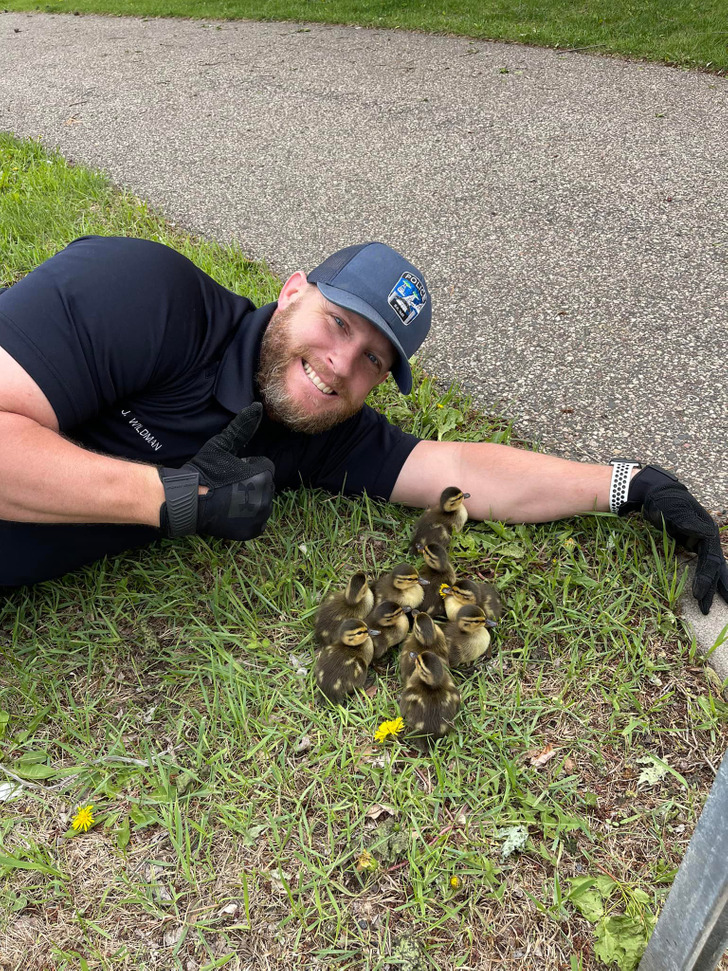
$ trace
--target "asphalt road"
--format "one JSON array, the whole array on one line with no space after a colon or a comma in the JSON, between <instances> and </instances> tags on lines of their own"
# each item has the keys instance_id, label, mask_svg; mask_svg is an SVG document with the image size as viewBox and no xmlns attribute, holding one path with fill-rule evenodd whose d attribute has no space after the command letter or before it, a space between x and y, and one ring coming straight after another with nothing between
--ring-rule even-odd
<instances>
[{"instance_id":1,"label":"asphalt road","mask_svg":"<svg viewBox=\"0 0 728 971\"><path fill-rule=\"evenodd\" d=\"M40 138L77 160L100 167L183 226L218 239L235 239L281 274L311 267L341 245L376 237L399 247L423 269L433 292L435 331L426 346L426 364L445 381L456 379L484 406L495 405L515 418L519 434L567 457L604 461L615 454L657 461L674 469L715 512L728 506L728 326L727 79L596 56L399 32L297 24L221 23L2 13L0 20L0 128Z\"/></svg>"}]
</instances>

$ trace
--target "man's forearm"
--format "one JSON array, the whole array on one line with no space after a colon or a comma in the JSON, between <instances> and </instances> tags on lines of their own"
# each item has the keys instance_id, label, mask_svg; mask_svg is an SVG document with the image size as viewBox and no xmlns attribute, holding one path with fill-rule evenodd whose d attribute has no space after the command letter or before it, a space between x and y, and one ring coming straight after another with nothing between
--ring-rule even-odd
<instances>
[{"instance_id":1,"label":"man's forearm","mask_svg":"<svg viewBox=\"0 0 728 971\"><path fill-rule=\"evenodd\" d=\"M423 441L416 446L402 469L392 494L391 500L421 507L435 502L444 487L455 484L471 495L466 504L470 518L528 522L543 522L595 511L608 511L611 467L569 461L549 455L488 443L433 442Z\"/></svg>"},{"instance_id":2,"label":"man's forearm","mask_svg":"<svg viewBox=\"0 0 728 971\"><path fill-rule=\"evenodd\" d=\"M50 523L133 523L159 526L159 508L164 501L164 491L156 467L122 460L87 451L32 420L16 414L0 412L0 519L25 522Z\"/></svg>"}]
</instances>

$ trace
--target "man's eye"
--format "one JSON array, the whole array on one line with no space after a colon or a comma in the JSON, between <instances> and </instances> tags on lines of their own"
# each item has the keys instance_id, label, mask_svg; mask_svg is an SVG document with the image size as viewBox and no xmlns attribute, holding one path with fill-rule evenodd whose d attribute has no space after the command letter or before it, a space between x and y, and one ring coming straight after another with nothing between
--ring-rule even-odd
<instances>
[{"instance_id":1,"label":"man's eye","mask_svg":"<svg viewBox=\"0 0 728 971\"><path fill-rule=\"evenodd\" d=\"M373 366L380 367L380 362L377 356L371 352L367 352L367 356L370 361L375 365Z\"/></svg>"},{"instance_id":2,"label":"man's eye","mask_svg":"<svg viewBox=\"0 0 728 971\"><path fill-rule=\"evenodd\" d=\"M343 320L340 318L336 316L333 317L333 318L337 325L343 329L345 328L345 324Z\"/></svg>"}]
</instances>

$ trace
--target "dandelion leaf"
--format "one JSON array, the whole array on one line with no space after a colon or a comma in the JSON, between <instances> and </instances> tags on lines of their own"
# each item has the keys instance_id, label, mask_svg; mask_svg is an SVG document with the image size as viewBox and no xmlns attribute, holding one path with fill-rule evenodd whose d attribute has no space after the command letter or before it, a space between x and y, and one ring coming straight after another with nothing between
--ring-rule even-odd
<instances>
[{"instance_id":1,"label":"dandelion leaf","mask_svg":"<svg viewBox=\"0 0 728 971\"><path fill-rule=\"evenodd\" d=\"M647 942L647 935L644 925L636 919L628 916L610 916L601 920L596 927L596 941L594 949L595 956L607 966L615 966L621 971L635 971L639 963Z\"/></svg>"}]
</instances>

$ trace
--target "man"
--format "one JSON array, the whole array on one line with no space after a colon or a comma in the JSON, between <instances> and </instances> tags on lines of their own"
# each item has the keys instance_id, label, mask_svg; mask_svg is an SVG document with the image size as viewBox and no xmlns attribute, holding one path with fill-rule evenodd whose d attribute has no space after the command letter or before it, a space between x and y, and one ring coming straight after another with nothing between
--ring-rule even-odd
<instances>
[{"instance_id":1,"label":"man","mask_svg":"<svg viewBox=\"0 0 728 971\"><path fill-rule=\"evenodd\" d=\"M414 506L430 505L447 485L456 484L471 494L467 509L473 518L539 522L593 511L642 509L649 520L699 554L694 593L706 614L717 590L728 601L728 574L715 522L670 472L621 460L610 466L589 465L494 444L420 441L396 428L364 404L368 393L391 373L405 394L413 382L408 359L421 345L430 327L432 304L423 275L401 255L380 242L341 249L308 275L297 271L284 283L277 303L258 308L219 285L174 250L146 240L84 236L0 295L0 540L3 550L0 585L15 586L59 575L106 554L147 544L159 537L195 533L247 540L261 532L269 515L273 490L306 485L379 497Z\"/></svg>"}]
</instances>

